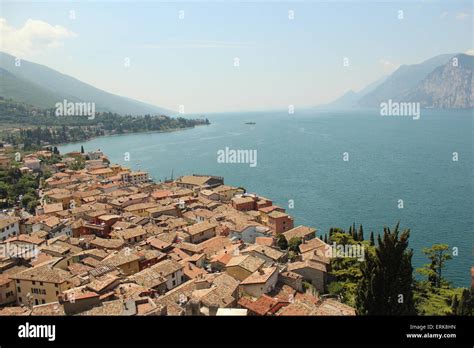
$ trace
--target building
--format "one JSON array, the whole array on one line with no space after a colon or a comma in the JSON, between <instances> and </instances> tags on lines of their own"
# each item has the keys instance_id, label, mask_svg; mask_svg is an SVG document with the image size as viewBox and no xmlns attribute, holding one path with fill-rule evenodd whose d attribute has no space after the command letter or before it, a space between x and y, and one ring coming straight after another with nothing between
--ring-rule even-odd
<instances>
[{"instance_id":1,"label":"building","mask_svg":"<svg viewBox=\"0 0 474 348\"><path fill-rule=\"evenodd\" d=\"M216 187L224 184L224 177L200 175L194 174L191 176L183 176L177 179L176 184L178 187L185 188L197 191L200 191L201 189L210 188Z\"/></svg>"},{"instance_id":2,"label":"building","mask_svg":"<svg viewBox=\"0 0 474 348\"><path fill-rule=\"evenodd\" d=\"M138 172L125 172L121 174L121 178L124 183L135 185L143 183L149 182L149 177L148 172L140 171L136 171Z\"/></svg>"},{"instance_id":3,"label":"building","mask_svg":"<svg viewBox=\"0 0 474 348\"><path fill-rule=\"evenodd\" d=\"M259 269L241 282L240 287L242 292L254 297L259 297L273 290L275 287L278 280L278 271L277 267L270 267L268 268L263 268Z\"/></svg>"},{"instance_id":4,"label":"building","mask_svg":"<svg viewBox=\"0 0 474 348\"><path fill-rule=\"evenodd\" d=\"M246 211L255 210L256 206L256 197L250 196L238 196L231 199L231 203L233 208L240 211Z\"/></svg>"},{"instance_id":5,"label":"building","mask_svg":"<svg viewBox=\"0 0 474 348\"><path fill-rule=\"evenodd\" d=\"M283 232L283 234L288 242L293 238L300 238L304 241L307 241L312 239L316 237L316 229L309 227L301 225L299 226L291 229L285 232Z\"/></svg>"},{"instance_id":6,"label":"building","mask_svg":"<svg viewBox=\"0 0 474 348\"><path fill-rule=\"evenodd\" d=\"M266 265L270 265L278 263L282 263L286 262L287 258L287 254L275 248L263 245L251 245L243 251L242 249L242 254L246 254L248 253L253 256L258 257L264 260Z\"/></svg>"},{"instance_id":7,"label":"building","mask_svg":"<svg viewBox=\"0 0 474 348\"><path fill-rule=\"evenodd\" d=\"M185 280L185 278L183 270L184 266L178 262L173 260L165 260L154 265L150 268L154 273L157 277L161 277L165 279L166 289L170 290L182 284Z\"/></svg>"},{"instance_id":8,"label":"building","mask_svg":"<svg viewBox=\"0 0 474 348\"><path fill-rule=\"evenodd\" d=\"M227 262L226 267L226 273L238 280L242 281L251 275L259 269L263 267L265 261L259 258L255 257L251 255L242 255L238 256L234 256Z\"/></svg>"},{"instance_id":9,"label":"building","mask_svg":"<svg viewBox=\"0 0 474 348\"><path fill-rule=\"evenodd\" d=\"M22 162L24 162L24 166L28 168L33 171L35 171L40 170L41 164L41 160L40 160L37 158L27 158Z\"/></svg>"},{"instance_id":10,"label":"building","mask_svg":"<svg viewBox=\"0 0 474 348\"><path fill-rule=\"evenodd\" d=\"M292 229L294 227L293 225L294 221L292 217L291 218L288 214L275 210L268 214L268 225L275 234L279 234L287 231Z\"/></svg>"},{"instance_id":11,"label":"building","mask_svg":"<svg viewBox=\"0 0 474 348\"><path fill-rule=\"evenodd\" d=\"M69 281L72 276L69 272L54 267L54 264L60 259L53 259L53 261L49 260L34 267L25 270L11 276L15 283L17 294L17 303L21 305L25 305L29 306L43 304L57 301L60 294L71 287L71 283Z\"/></svg>"},{"instance_id":12,"label":"building","mask_svg":"<svg viewBox=\"0 0 474 348\"><path fill-rule=\"evenodd\" d=\"M327 266L325 264L317 262L310 260L305 260L307 261L296 262L288 264L287 270L298 274L302 276L304 281L310 282L315 288L318 292L323 293L327 290L326 289L328 274Z\"/></svg>"},{"instance_id":13,"label":"building","mask_svg":"<svg viewBox=\"0 0 474 348\"><path fill-rule=\"evenodd\" d=\"M139 265L140 258L137 254L132 252L129 248L125 248L121 250L112 254L101 261L101 264L107 266L113 266L119 268L122 273L127 276L140 272L140 263Z\"/></svg>"},{"instance_id":14,"label":"building","mask_svg":"<svg viewBox=\"0 0 474 348\"><path fill-rule=\"evenodd\" d=\"M226 185L221 185L212 189L213 192L218 194L218 200L222 202L229 202L233 197L237 195L241 195L245 193L245 191L243 188L239 188Z\"/></svg>"},{"instance_id":15,"label":"building","mask_svg":"<svg viewBox=\"0 0 474 348\"><path fill-rule=\"evenodd\" d=\"M87 155L87 157L91 160L101 160L104 156L103 152L99 149L97 150L88 152Z\"/></svg>"},{"instance_id":16,"label":"building","mask_svg":"<svg viewBox=\"0 0 474 348\"><path fill-rule=\"evenodd\" d=\"M14 281L6 274L0 274L0 306L2 306L11 303L16 302L16 289Z\"/></svg>"},{"instance_id":17,"label":"building","mask_svg":"<svg viewBox=\"0 0 474 348\"><path fill-rule=\"evenodd\" d=\"M19 218L10 216L0 215L0 241L4 241L9 238L15 236L19 235L20 231L19 224Z\"/></svg>"},{"instance_id":18,"label":"building","mask_svg":"<svg viewBox=\"0 0 474 348\"><path fill-rule=\"evenodd\" d=\"M204 221L190 226L185 228L184 230L189 236L189 242L196 244L216 236L216 229L217 225L208 221Z\"/></svg>"}]
</instances>

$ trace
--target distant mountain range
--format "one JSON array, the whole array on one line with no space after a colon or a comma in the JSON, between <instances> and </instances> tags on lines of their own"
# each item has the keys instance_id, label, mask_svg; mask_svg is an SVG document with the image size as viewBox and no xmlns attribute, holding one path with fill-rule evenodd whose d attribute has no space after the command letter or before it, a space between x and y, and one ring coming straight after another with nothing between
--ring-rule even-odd
<instances>
[{"instance_id":1,"label":"distant mountain range","mask_svg":"<svg viewBox=\"0 0 474 348\"><path fill-rule=\"evenodd\" d=\"M342 109L362 107L369 108L378 108L381 103L389 100L401 102L419 102L421 107L428 108L474 108L474 82L473 78L474 56L463 54L444 54L429 59L419 64L401 66L389 76L375 82L359 92L349 91L331 103L319 106L316 108L329 109Z\"/></svg>"},{"instance_id":2,"label":"distant mountain range","mask_svg":"<svg viewBox=\"0 0 474 348\"><path fill-rule=\"evenodd\" d=\"M125 115L142 115L146 114L159 115L169 115L174 113L173 111L128 98L109 93L94 87L77 79L42 65L23 60L20 67L15 66L15 57L0 51L0 96L7 98L11 98L16 101L23 102L36 107L45 108L54 108L56 103L61 102L65 99L74 102L94 102L97 111L103 112L107 111Z\"/></svg>"}]
</instances>

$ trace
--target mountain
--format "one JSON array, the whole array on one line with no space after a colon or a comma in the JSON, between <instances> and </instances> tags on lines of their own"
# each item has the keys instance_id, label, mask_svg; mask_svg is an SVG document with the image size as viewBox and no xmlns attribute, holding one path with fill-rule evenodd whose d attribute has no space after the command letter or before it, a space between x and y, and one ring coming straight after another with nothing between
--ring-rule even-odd
<instances>
[{"instance_id":1,"label":"mountain","mask_svg":"<svg viewBox=\"0 0 474 348\"><path fill-rule=\"evenodd\" d=\"M362 97L371 92L378 86L385 81L386 77L385 76L381 78L370 84L358 92L350 90L332 102L322 105L317 106L318 109L349 109L354 108L358 106L358 102Z\"/></svg>"},{"instance_id":2,"label":"mountain","mask_svg":"<svg viewBox=\"0 0 474 348\"><path fill-rule=\"evenodd\" d=\"M402 100L404 96L408 94L411 90L417 87L419 83L425 79L434 69L447 63L456 54L445 54L441 55L438 55L419 64L407 65L402 65L383 82L372 91L361 98L358 103L361 107L379 107L380 103L389 99L396 100Z\"/></svg>"},{"instance_id":3,"label":"mountain","mask_svg":"<svg viewBox=\"0 0 474 348\"><path fill-rule=\"evenodd\" d=\"M438 108L474 108L474 81L473 77L474 57L464 54L459 54L454 57L445 64L436 68L427 76L414 88L402 96L402 100L410 102L420 102L421 107Z\"/></svg>"},{"instance_id":4,"label":"mountain","mask_svg":"<svg viewBox=\"0 0 474 348\"><path fill-rule=\"evenodd\" d=\"M316 108L329 109L351 109L360 107L379 108L381 103L390 100L397 102L419 102L421 107L428 108L474 108L474 81L473 76L474 56L463 54L444 54L433 57L419 64L401 66L389 76L374 82L359 92L349 91L331 103L319 106Z\"/></svg>"},{"instance_id":5,"label":"mountain","mask_svg":"<svg viewBox=\"0 0 474 348\"><path fill-rule=\"evenodd\" d=\"M58 100L58 95L24 79L18 77L3 68L0 68L0 79L1 83L0 90L0 95L14 99L18 101L27 102L28 104L43 108L48 108L55 104Z\"/></svg>"},{"instance_id":6,"label":"mountain","mask_svg":"<svg viewBox=\"0 0 474 348\"><path fill-rule=\"evenodd\" d=\"M146 114L166 114L175 113L169 110L128 98L112 94L94 87L77 79L54 70L45 66L24 60L21 60L21 67L15 67L15 57L0 51L0 76L1 80L0 95L4 97L9 98L35 106L45 108L54 108L57 102L61 102L65 99L72 101L95 102L96 111L109 111L124 115L127 114L133 115Z\"/></svg>"}]
</instances>

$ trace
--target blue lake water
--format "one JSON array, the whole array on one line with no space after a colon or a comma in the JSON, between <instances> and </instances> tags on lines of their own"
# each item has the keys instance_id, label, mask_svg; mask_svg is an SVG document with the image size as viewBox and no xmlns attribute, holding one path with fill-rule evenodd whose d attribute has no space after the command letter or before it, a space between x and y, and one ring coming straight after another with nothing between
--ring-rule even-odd
<instances>
[{"instance_id":1,"label":"blue lake water","mask_svg":"<svg viewBox=\"0 0 474 348\"><path fill-rule=\"evenodd\" d=\"M450 260L444 275L457 286L469 286L474 237L473 228L473 111L445 111L423 110L419 121L408 117L382 117L372 111L342 112L298 112L293 114L273 112L212 114L207 116L212 124L175 132L120 135L98 138L78 144L70 144L59 147L62 153L79 149L82 144L86 151L100 149L106 153L112 162L149 171L154 180L161 180L167 177L194 173L224 176L226 184L245 187L249 192L256 192L273 200L295 218L295 225L303 224L316 227L319 235L326 233L331 226L347 228L354 222L364 226L365 238L369 237L370 231L381 232L384 225L393 226L400 220L401 228L411 228L410 246L414 249L414 266L419 267L428 261L420 250L435 243L444 243L459 249L459 255ZM217 163L217 151L227 148L257 150L257 165ZM294 209L288 209L288 200L294 200ZM123 155L130 152L130 161L126 162ZM458 152L458 161L453 161L453 152ZM398 207L399 199L403 199L403 210ZM348 162L342 159L346 151L349 157ZM252 120L256 125L244 124Z\"/></svg>"}]
</instances>

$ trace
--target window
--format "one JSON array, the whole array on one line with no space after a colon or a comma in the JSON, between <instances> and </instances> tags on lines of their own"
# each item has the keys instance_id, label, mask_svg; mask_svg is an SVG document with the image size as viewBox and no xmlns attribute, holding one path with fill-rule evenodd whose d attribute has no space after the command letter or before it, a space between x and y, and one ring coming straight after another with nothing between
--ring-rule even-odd
<instances>
[{"instance_id":1,"label":"window","mask_svg":"<svg viewBox=\"0 0 474 348\"><path fill-rule=\"evenodd\" d=\"M40 282L40 286L43 286L43 282Z\"/></svg>"},{"instance_id":2,"label":"window","mask_svg":"<svg viewBox=\"0 0 474 348\"><path fill-rule=\"evenodd\" d=\"M45 300L43 300L45 299L41 300L42 304L45 304Z\"/></svg>"},{"instance_id":3,"label":"window","mask_svg":"<svg viewBox=\"0 0 474 348\"><path fill-rule=\"evenodd\" d=\"M18 292L21 292L21 288L19 286L17 289Z\"/></svg>"},{"instance_id":4,"label":"window","mask_svg":"<svg viewBox=\"0 0 474 348\"><path fill-rule=\"evenodd\" d=\"M22 302L22 297L19 297L18 299L21 304Z\"/></svg>"},{"instance_id":5,"label":"window","mask_svg":"<svg viewBox=\"0 0 474 348\"><path fill-rule=\"evenodd\" d=\"M38 299L35 299L35 305L38 305L39 303Z\"/></svg>"},{"instance_id":6,"label":"window","mask_svg":"<svg viewBox=\"0 0 474 348\"><path fill-rule=\"evenodd\" d=\"M174 279L172 282L173 287L174 286L176 285L176 281Z\"/></svg>"},{"instance_id":7,"label":"window","mask_svg":"<svg viewBox=\"0 0 474 348\"><path fill-rule=\"evenodd\" d=\"M36 284L35 281L32 281L32 285L35 285Z\"/></svg>"},{"instance_id":8,"label":"window","mask_svg":"<svg viewBox=\"0 0 474 348\"><path fill-rule=\"evenodd\" d=\"M56 290L56 296L60 295L59 294L58 290L57 292Z\"/></svg>"},{"instance_id":9,"label":"window","mask_svg":"<svg viewBox=\"0 0 474 348\"><path fill-rule=\"evenodd\" d=\"M18 285L20 282L20 280L17 279L16 282Z\"/></svg>"}]
</instances>

